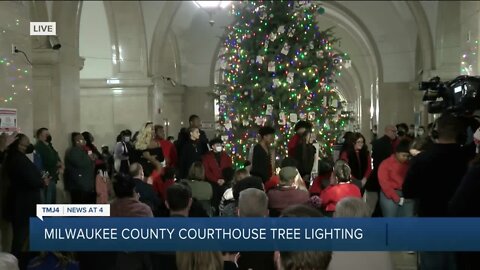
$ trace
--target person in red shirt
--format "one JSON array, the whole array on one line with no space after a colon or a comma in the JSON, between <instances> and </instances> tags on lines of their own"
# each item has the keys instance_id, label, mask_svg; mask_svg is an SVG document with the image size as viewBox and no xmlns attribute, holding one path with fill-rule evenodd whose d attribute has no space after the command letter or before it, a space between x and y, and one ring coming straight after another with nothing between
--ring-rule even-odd
<instances>
[{"instance_id":1,"label":"person in red shirt","mask_svg":"<svg viewBox=\"0 0 480 270\"><path fill-rule=\"evenodd\" d=\"M312 124L306 121L301 120L295 124L294 130L296 134L290 138L290 139L287 146L288 150L288 156L293 157L295 156L296 152L296 148L300 141L302 134L307 130L311 130L312 128Z\"/></svg>"},{"instance_id":2,"label":"person in red shirt","mask_svg":"<svg viewBox=\"0 0 480 270\"><path fill-rule=\"evenodd\" d=\"M409 165L408 161L409 155L409 149L410 141L407 139L403 139L399 143L395 151L395 153L381 163L378 172L378 177L382 192L380 194L380 204L382 211L384 217L408 217L413 216L414 204L412 200L406 200L403 198L402 189L403 183L408 170Z\"/></svg>"},{"instance_id":3,"label":"person in red shirt","mask_svg":"<svg viewBox=\"0 0 480 270\"><path fill-rule=\"evenodd\" d=\"M210 141L209 144L212 150L206 153L202 158L203 165L205 169L205 175L207 180L211 182L215 183L221 186L225 183L223 172L224 169L232 167L232 160L230 156L224 151L223 145L223 141L219 138L215 138Z\"/></svg>"},{"instance_id":4,"label":"person in red shirt","mask_svg":"<svg viewBox=\"0 0 480 270\"><path fill-rule=\"evenodd\" d=\"M333 161L327 158L323 159L318 162L318 175L314 180L309 188L310 196L318 196L320 195L322 191L330 185L330 181L331 175L333 171Z\"/></svg>"},{"instance_id":5,"label":"person in red shirt","mask_svg":"<svg viewBox=\"0 0 480 270\"><path fill-rule=\"evenodd\" d=\"M165 139L165 134L164 127L160 125L155 125L154 129L155 131L156 139L157 143L159 143L162 149L166 164L166 167L176 167L178 159L177 153L176 149L174 145L171 141Z\"/></svg>"},{"instance_id":6,"label":"person in red shirt","mask_svg":"<svg viewBox=\"0 0 480 270\"><path fill-rule=\"evenodd\" d=\"M343 160L339 160L335 163L332 175L332 180L333 184L324 189L321 193L320 199L324 210L327 216L332 216L335 211L337 203L344 198L349 197L361 198L361 194L360 190L357 185L352 183L351 174L351 170L347 163Z\"/></svg>"},{"instance_id":7,"label":"person in red shirt","mask_svg":"<svg viewBox=\"0 0 480 270\"><path fill-rule=\"evenodd\" d=\"M346 151L343 151L340 156L340 159L346 161L348 165L351 169L352 177L353 182L358 185L362 191L372 171L372 167L370 154L366 145L364 136L360 133L354 133L352 140L352 144L347 147Z\"/></svg>"}]
</instances>

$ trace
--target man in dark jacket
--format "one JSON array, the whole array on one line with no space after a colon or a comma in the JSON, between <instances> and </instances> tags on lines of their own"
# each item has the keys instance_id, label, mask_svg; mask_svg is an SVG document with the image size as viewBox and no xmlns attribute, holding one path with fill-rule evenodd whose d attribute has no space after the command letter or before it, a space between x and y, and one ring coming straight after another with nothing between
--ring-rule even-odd
<instances>
[{"instance_id":1,"label":"man in dark jacket","mask_svg":"<svg viewBox=\"0 0 480 270\"><path fill-rule=\"evenodd\" d=\"M403 191L405 199L416 199L418 204L418 217L446 217L451 215L448 212L448 203L456 191L467 168L467 158L461 147L457 142L458 132L462 130L462 126L459 120L450 114L443 114L437 121L437 129L438 137L435 143L430 150L422 152L415 157L410 164L403 186ZM443 252L423 252L420 254L422 270L439 269L454 269L455 263L453 253Z\"/></svg>"},{"instance_id":2,"label":"man in dark jacket","mask_svg":"<svg viewBox=\"0 0 480 270\"><path fill-rule=\"evenodd\" d=\"M40 156L43 166L43 170L48 172L52 179L49 184L44 190L45 196L44 203L49 204L56 204L56 184L59 179L59 171L63 166L60 160L60 158L56 150L54 149L52 143L51 145L52 138L47 128L40 128L36 133L37 142L35 145L35 149L36 153Z\"/></svg>"},{"instance_id":3,"label":"man in dark jacket","mask_svg":"<svg viewBox=\"0 0 480 270\"><path fill-rule=\"evenodd\" d=\"M160 217L160 210L162 202L158 196L155 192L152 185L151 185L146 182L147 179L145 178L142 166L138 163L135 163L130 166L130 175L132 176L135 183L135 189L140 195L139 199L142 203L146 204L150 207L152 212L155 217Z\"/></svg>"},{"instance_id":4,"label":"man in dark jacket","mask_svg":"<svg viewBox=\"0 0 480 270\"><path fill-rule=\"evenodd\" d=\"M189 128L198 128L200 135L198 140L199 152L201 156L209 151L208 144L208 139L204 131L200 129L201 127L201 121L199 116L197 115L191 115L189 118L189 127L187 128L182 128L179 133L176 145L178 155L179 154L181 154L184 146L189 143L190 139Z\"/></svg>"},{"instance_id":5,"label":"man in dark jacket","mask_svg":"<svg viewBox=\"0 0 480 270\"><path fill-rule=\"evenodd\" d=\"M368 205L373 216L380 216L381 214L380 208L378 202L380 187L378 180L378 169L382 161L383 161L392 155L396 146L398 143L397 132L397 128L393 125L387 125L385 128L385 135L379 139L375 140L372 144L372 149L373 169L368 180L365 185L366 195L366 201Z\"/></svg>"},{"instance_id":6,"label":"man in dark jacket","mask_svg":"<svg viewBox=\"0 0 480 270\"><path fill-rule=\"evenodd\" d=\"M95 197L96 199L94 180L94 164L93 157L90 157L84 149L85 141L82 135L75 131L72 135L72 147L68 149L65 158L65 172L64 176L65 180L65 188L70 192L72 203L77 204L87 204L96 202Z\"/></svg>"}]
</instances>

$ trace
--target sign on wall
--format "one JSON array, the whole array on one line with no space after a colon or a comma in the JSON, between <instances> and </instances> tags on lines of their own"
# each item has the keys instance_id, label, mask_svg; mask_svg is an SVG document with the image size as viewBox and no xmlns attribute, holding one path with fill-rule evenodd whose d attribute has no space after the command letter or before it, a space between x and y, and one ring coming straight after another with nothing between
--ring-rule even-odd
<instances>
[{"instance_id":1,"label":"sign on wall","mask_svg":"<svg viewBox=\"0 0 480 270\"><path fill-rule=\"evenodd\" d=\"M17 109L1 108L0 109L0 132L13 132L17 130Z\"/></svg>"}]
</instances>

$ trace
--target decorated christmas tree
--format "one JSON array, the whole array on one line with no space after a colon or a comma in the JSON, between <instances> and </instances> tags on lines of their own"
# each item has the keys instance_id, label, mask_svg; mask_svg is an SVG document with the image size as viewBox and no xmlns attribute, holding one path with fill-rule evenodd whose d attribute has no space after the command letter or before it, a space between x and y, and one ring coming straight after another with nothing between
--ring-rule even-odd
<instances>
[{"instance_id":1,"label":"decorated christmas tree","mask_svg":"<svg viewBox=\"0 0 480 270\"><path fill-rule=\"evenodd\" d=\"M336 78L347 61L347 55L336 53L332 46L337 41L333 36L331 29L320 30L316 22L316 16L323 14L324 10L318 3L303 1L243 1L234 3L232 10L236 19L234 23L226 29L225 42L220 54L220 59L223 83L218 85L215 92L219 102L219 114L218 125L228 150L230 150L237 166L247 160L249 148L256 142L257 132L260 126L268 125L276 128L276 151L277 159L286 156L288 139L294 134L293 127L298 120L309 120L313 125L321 150L321 156L330 155L336 138L343 130L350 118L349 114L342 110L343 105L335 87Z\"/></svg>"}]
</instances>

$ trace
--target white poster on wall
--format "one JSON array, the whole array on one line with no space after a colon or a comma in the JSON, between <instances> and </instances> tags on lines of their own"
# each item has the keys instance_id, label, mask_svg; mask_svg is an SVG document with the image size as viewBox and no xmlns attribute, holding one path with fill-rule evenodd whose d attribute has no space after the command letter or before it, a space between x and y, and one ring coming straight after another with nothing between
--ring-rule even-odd
<instances>
[{"instance_id":1,"label":"white poster on wall","mask_svg":"<svg viewBox=\"0 0 480 270\"><path fill-rule=\"evenodd\" d=\"M9 133L17 131L17 109L4 108L0 108L0 132L5 132Z\"/></svg>"}]
</instances>

